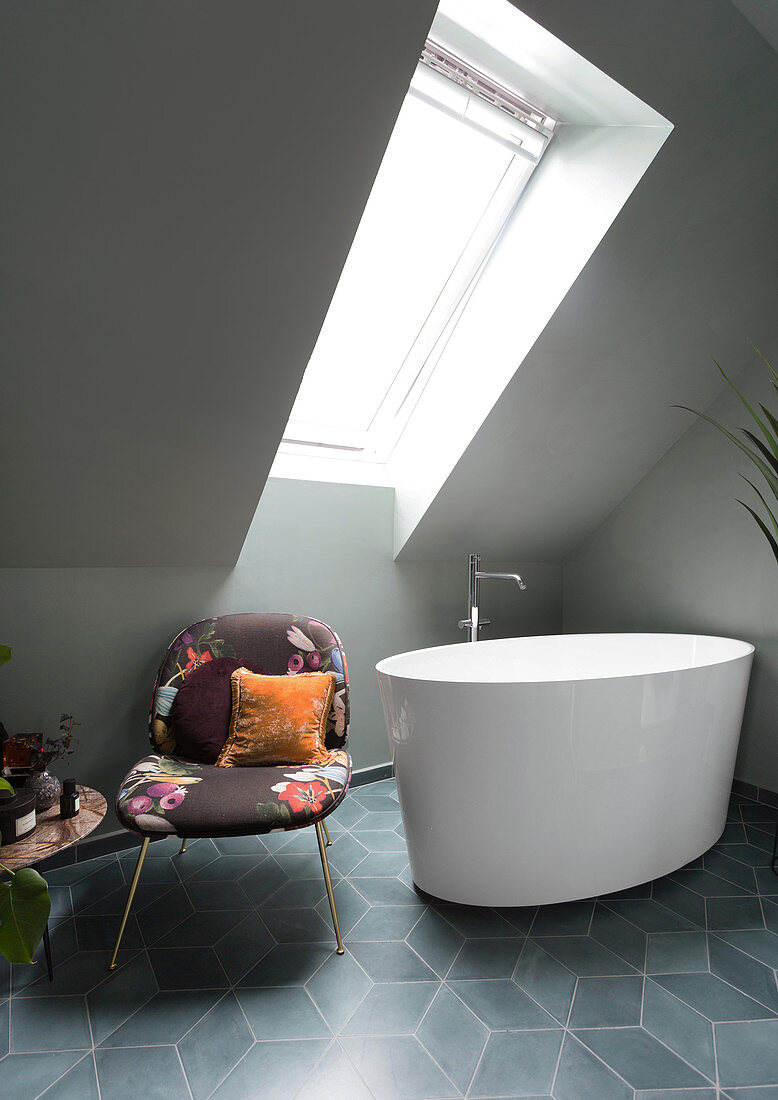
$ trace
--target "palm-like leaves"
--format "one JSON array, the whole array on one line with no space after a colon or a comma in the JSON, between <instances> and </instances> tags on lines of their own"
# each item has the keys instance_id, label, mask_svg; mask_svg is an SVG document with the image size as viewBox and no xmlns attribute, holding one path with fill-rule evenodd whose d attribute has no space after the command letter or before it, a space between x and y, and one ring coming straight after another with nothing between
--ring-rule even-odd
<instances>
[{"instance_id":1,"label":"palm-like leaves","mask_svg":"<svg viewBox=\"0 0 778 1100\"><path fill-rule=\"evenodd\" d=\"M737 448L749 458L766 482L772 495L778 502L778 418L760 402L761 417L731 380L720 365L716 362L717 367L728 384L738 397L758 428L762 438L747 428L739 430L752 446L745 443L720 423L704 413L685 406L674 406L691 412L710 423L726 436ZM764 495L750 479L741 474L758 496L767 514L769 525L747 502L737 499L739 503L750 513L767 539L778 562L778 520ZM759 349L752 345L769 370L774 391L778 396L778 374Z\"/></svg>"}]
</instances>

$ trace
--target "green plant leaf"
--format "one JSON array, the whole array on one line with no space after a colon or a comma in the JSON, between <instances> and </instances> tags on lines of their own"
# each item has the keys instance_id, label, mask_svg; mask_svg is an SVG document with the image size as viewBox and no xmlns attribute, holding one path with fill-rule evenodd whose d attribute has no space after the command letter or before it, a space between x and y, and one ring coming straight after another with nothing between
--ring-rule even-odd
<instances>
[{"instance_id":1,"label":"green plant leaf","mask_svg":"<svg viewBox=\"0 0 778 1100\"><path fill-rule=\"evenodd\" d=\"M50 910L50 900L46 882L39 873L32 868L24 868L14 874L10 883L0 885L0 952L13 964L30 964L43 936Z\"/></svg>"},{"instance_id":2,"label":"green plant leaf","mask_svg":"<svg viewBox=\"0 0 778 1100\"><path fill-rule=\"evenodd\" d=\"M740 429L743 433L760 451L776 473L778 473L778 460L752 432L747 429Z\"/></svg>"},{"instance_id":3,"label":"green plant leaf","mask_svg":"<svg viewBox=\"0 0 778 1100\"><path fill-rule=\"evenodd\" d=\"M778 542L756 511L743 501L738 498L738 502L752 515L769 542L777 562L778 562Z\"/></svg>"},{"instance_id":4,"label":"green plant leaf","mask_svg":"<svg viewBox=\"0 0 778 1100\"><path fill-rule=\"evenodd\" d=\"M4 664L11 660L12 650L11 646L4 645L0 645L0 665Z\"/></svg>"},{"instance_id":5,"label":"green plant leaf","mask_svg":"<svg viewBox=\"0 0 778 1100\"><path fill-rule=\"evenodd\" d=\"M0 789L6 789L11 791L15 793L15 788L6 780L0 777Z\"/></svg>"},{"instance_id":6,"label":"green plant leaf","mask_svg":"<svg viewBox=\"0 0 778 1100\"><path fill-rule=\"evenodd\" d=\"M718 422L704 413L685 406L672 406L691 412L715 427L721 432L740 450L749 457L768 483L774 495L778 498L778 480L759 455L744 444L731 432Z\"/></svg>"},{"instance_id":7,"label":"green plant leaf","mask_svg":"<svg viewBox=\"0 0 778 1100\"><path fill-rule=\"evenodd\" d=\"M778 443L770 433L765 424L752 407L737 387L730 379L718 362L714 360L715 364L726 381L757 424L767 440L774 454L778 457Z\"/></svg>"}]
</instances>

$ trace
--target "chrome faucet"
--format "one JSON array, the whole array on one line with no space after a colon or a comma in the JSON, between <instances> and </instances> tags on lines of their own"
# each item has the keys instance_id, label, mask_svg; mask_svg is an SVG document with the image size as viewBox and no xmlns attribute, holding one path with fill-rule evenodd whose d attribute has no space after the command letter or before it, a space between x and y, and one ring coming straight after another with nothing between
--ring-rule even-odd
<instances>
[{"instance_id":1,"label":"chrome faucet","mask_svg":"<svg viewBox=\"0 0 778 1100\"><path fill-rule=\"evenodd\" d=\"M470 554L469 560L468 613L468 618L459 621L459 629L468 629L468 641L473 642L478 642L480 626L489 624L490 620L480 618L479 609L479 581L485 579L506 579L515 581L521 590L525 590L526 586L521 576L515 573L493 573L480 570L480 555Z\"/></svg>"}]
</instances>

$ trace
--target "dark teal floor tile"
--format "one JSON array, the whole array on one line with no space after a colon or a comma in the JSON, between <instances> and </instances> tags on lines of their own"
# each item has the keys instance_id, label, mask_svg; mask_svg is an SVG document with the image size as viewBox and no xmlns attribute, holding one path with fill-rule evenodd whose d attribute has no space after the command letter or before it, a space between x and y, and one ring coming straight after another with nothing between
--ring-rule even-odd
<instances>
[{"instance_id":1,"label":"dark teal floor tile","mask_svg":"<svg viewBox=\"0 0 778 1100\"><path fill-rule=\"evenodd\" d=\"M54 982L49 982L47 974L37 964L35 968L37 975L35 982L20 989L18 993L19 997L33 996L38 997L85 994L95 988L109 977L108 966L112 952L103 951L80 951L59 964L55 959ZM117 961L120 968L139 953L135 950L123 950L117 956Z\"/></svg>"},{"instance_id":2,"label":"dark teal floor tile","mask_svg":"<svg viewBox=\"0 0 778 1100\"><path fill-rule=\"evenodd\" d=\"M554 1095L557 1100L632 1100L632 1089L597 1059L571 1035L566 1034L554 1085Z\"/></svg>"},{"instance_id":3,"label":"dark teal floor tile","mask_svg":"<svg viewBox=\"0 0 778 1100\"><path fill-rule=\"evenodd\" d=\"M8 1054L10 1037L9 1032L9 1024L10 1004L8 1000L0 1004L0 1059Z\"/></svg>"},{"instance_id":4,"label":"dark teal floor tile","mask_svg":"<svg viewBox=\"0 0 778 1100\"><path fill-rule=\"evenodd\" d=\"M448 981L448 986L481 1021L492 1031L505 1030L547 1029L557 1026L557 1022L512 981L500 980L480 981Z\"/></svg>"},{"instance_id":5,"label":"dark teal floor tile","mask_svg":"<svg viewBox=\"0 0 778 1100\"><path fill-rule=\"evenodd\" d=\"M724 830L718 840L718 843L725 844L742 843L746 843L746 835L744 827L740 822L728 822Z\"/></svg>"},{"instance_id":6,"label":"dark teal floor tile","mask_svg":"<svg viewBox=\"0 0 778 1100\"><path fill-rule=\"evenodd\" d=\"M763 895L775 897L778 893L778 875L775 874L770 867L753 868L758 891Z\"/></svg>"},{"instance_id":7,"label":"dark teal floor tile","mask_svg":"<svg viewBox=\"0 0 778 1100\"><path fill-rule=\"evenodd\" d=\"M673 1088L709 1085L709 1081L640 1027L626 1028L583 1030L576 1032L576 1036L611 1068L634 1088L641 1089Z\"/></svg>"},{"instance_id":8,"label":"dark teal floor tile","mask_svg":"<svg viewBox=\"0 0 778 1100\"><path fill-rule=\"evenodd\" d=\"M141 932L147 946L151 946L193 914L194 910L187 892L181 885L168 890L146 907L134 909ZM118 918L115 926L118 932Z\"/></svg>"},{"instance_id":9,"label":"dark teal floor tile","mask_svg":"<svg viewBox=\"0 0 778 1100\"><path fill-rule=\"evenodd\" d=\"M761 901L766 928L776 934L778 934L778 903L764 897Z\"/></svg>"},{"instance_id":10,"label":"dark teal floor tile","mask_svg":"<svg viewBox=\"0 0 778 1100\"><path fill-rule=\"evenodd\" d=\"M511 978L525 942L524 938L478 939L467 940L448 973L448 979L484 979Z\"/></svg>"},{"instance_id":11,"label":"dark teal floor tile","mask_svg":"<svg viewBox=\"0 0 778 1100\"><path fill-rule=\"evenodd\" d=\"M65 887L49 887L49 894L51 906L50 911L50 918L63 917L67 917L73 915L74 909L71 898L71 888ZM121 881L121 875L117 869L117 874Z\"/></svg>"},{"instance_id":12,"label":"dark teal floor tile","mask_svg":"<svg viewBox=\"0 0 778 1100\"><path fill-rule=\"evenodd\" d=\"M327 850L329 865L342 876L350 875L368 854L368 849L363 845L352 835L348 833L344 833L333 840L332 844Z\"/></svg>"},{"instance_id":13,"label":"dark teal floor tile","mask_svg":"<svg viewBox=\"0 0 778 1100\"><path fill-rule=\"evenodd\" d=\"M210 911L196 912L187 917L176 927L155 943L155 950L174 948L209 947L224 936L242 920L244 915L238 911L230 910L222 911Z\"/></svg>"},{"instance_id":14,"label":"dark teal floor tile","mask_svg":"<svg viewBox=\"0 0 778 1100\"><path fill-rule=\"evenodd\" d=\"M320 875L313 879L292 879L283 884L263 902L261 908L267 909L313 908L322 900L327 898L324 878Z\"/></svg>"},{"instance_id":15,"label":"dark teal floor tile","mask_svg":"<svg viewBox=\"0 0 778 1100\"><path fill-rule=\"evenodd\" d=\"M145 885L151 884L162 885L176 885L180 880L175 864L169 859L147 859L143 863L141 882ZM122 869L125 879L129 883L133 876L137 861L137 856L133 854L119 859L119 864Z\"/></svg>"},{"instance_id":16,"label":"dark teal floor tile","mask_svg":"<svg viewBox=\"0 0 778 1100\"><path fill-rule=\"evenodd\" d=\"M103 916L87 915L79 915L73 920L78 946L82 951L101 950L113 950L118 930L116 922ZM127 949L139 949L144 947L144 942L135 916L131 912L122 937L122 948ZM56 967L62 958L52 941L52 954Z\"/></svg>"},{"instance_id":17,"label":"dark teal floor tile","mask_svg":"<svg viewBox=\"0 0 778 1100\"><path fill-rule=\"evenodd\" d=\"M457 1096L457 1090L413 1036L392 1036L388 1037L345 1037L340 1041L361 1076L377 1100L436 1100L440 1098Z\"/></svg>"},{"instance_id":18,"label":"dark teal floor tile","mask_svg":"<svg viewBox=\"0 0 778 1100\"><path fill-rule=\"evenodd\" d=\"M370 812L352 828L352 833L364 843L361 833L376 831L393 831L401 822L399 810L394 811Z\"/></svg>"},{"instance_id":19,"label":"dark teal floor tile","mask_svg":"<svg viewBox=\"0 0 778 1100\"><path fill-rule=\"evenodd\" d=\"M140 954L110 974L87 995L87 999L94 1043L99 1044L157 992L157 985L146 954Z\"/></svg>"},{"instance_id":20,"label":"dark teal floor tile","mask_svg":"<svg viewBox=\"0 0 778 1100\"><path fill-rule=\"evenodd\" d=\"M653 899L644 899L611 900L606 903L607 907L617 914L646 932L649 933L691 930L695 927L689 920Z\"/></svg>"},{"instance_id":21,"label":"dark teal floor tile","mask_svg":"<svg viewBox=\"0 0 778 1100\"><path fill-rule=\"evenodd\" d=\"M265 860L272 858L263 853L251 854L220 855L217 859L207 863L192 875L186 876L185 882L219 882L236 881L240 879L246 874L256 870L262 866Z\"/></svg>"},{"instance_id":22,"label":"dark teal floor tile","mask_svg":"<svg viewBox=\"0 0 778 1100\"><path fill-rule=\"evenodd\" d=\"M634 974L635 970L630 965L589 937L544 937L534 941L541 947L578 976L606 976L628 974Z\"/></svg>"},{"instance_id":23,"label":"dark teal floor tile","mask_svg":"<svg viewBox=\"0 0 778 1100\"><path fill-rule=\"evenodd\" d=\"M37 868L45 878L49 886L69 886L86 878L110 864L116 862L116 855L110 855L87 861L76 862L51 870L46 869L45 864L38 864Z\"/></svg>"},{"instance_id":24,"label":"dark teal floor tile","mask_svg":"<svg viewBox=\"0 0 778 1100\"><path fill-rule=\"evenodd\" d=\"M440 982L399 982L374 985L341 1031L342 1035L388 1035L411 1034L415 1032L433 998L440 988Z\"/></svg>"},{"instance_id":25,"label":"dark teal floor tile","mask_svg":"<svg viewBox=\"0 0 778 1100\"><path fill-rule=\"evenodd\" d=\"M248 1100L257 1096L258 1081L268 1098L294 1096L330 1045L326 1039L267 1042L256 1043L216 1090L213 1095L213 1100Z\"/></svg>"},{"instance_id":26,"label":"dark teal floor tile","mask_svg":"<svg viewBox=\"0 0 778 1100\"><path fill-rule=\"evenodd\" d=\"M658 933L649 935L646 968L646 973L684 973L708 970L706 933L700 931L674 933Z\"/></svg>"},{"instance_id":27,"label":"dark teal floor tile","mask_svg":"<svg viewBox=\"0 0 778 1100\"><path fill-rule=\"evenodd\" d=\"M757 1023L719 1023L715 1028L720 1083L722 1087L741 1086L778 1085L778 1019Z\"/></svg>"},{"instance_id":28,"label":"dark teal floor tile","mask_svg":"<svg viewBox=\"0 0 778 1100\"><path fill-rule=\"evenodd\" d=\"M355 833L361 843L367 848L370 853L405 853L405 860L407 864L407 848L404 839L393 830L383 831L373 830Z\"/></svg>"},{"instance_id":29,"label":"dark teal floor tile","mask_svg":"<svg viewBox=\"0 0 778 1100\"><path fill-rule=\"evenodd\" d=\"M773 1086L748 1088L729 1088L726 1094L721 1094L722 1097L726 1096L727 1100L778 1100L778 1085Z\"/></svg>"},{"instance_id":30,"label":"dark teal floor tile","mask_svg":"<svg viewBox=\"0 0 778 1100\"><path fill-rule=\"evenodd\" d=\"M712 934L709 939L710 971L742 992L763 1004L774 1012L778 1012L778 990L776 986L775 971L770 967L766 966Z\"/></svg>"},{"instance_id":31,"label":"dark teal floor tile","mask_svg":"<svg viewBox=\"0 0 778 1100\"><path fill-rule=\"evenodd\" d=\"M129 1019L106 1037L100 1045L107 1047L143 1046L178 1042L214 1005L223 994L219 991L188 990L158 993L137 1010Z\"/></svg>"},{"instance_id":32,"label":"dark teal floor tile","mask_svg":"<svg viewBox=\"0 0 778 1100\"><path fill-rule=\"evenodd\" d=\"M381 812L398 812L398 801L394 798L388 795L376 794L365 794L359 793L353 797L370 813Z\"/></svg>"},{"instance_id":33,"label":"dark teal floor tile","mask_svg":"<svg viewBox=\"0 0 778 1100\"><path fill-rule=\"evenodd\" d=\"M348 950L341 957L333 952L306 984L306 989L333 1032L337 1033L343 1027L367 994L373 984Z\"/></svg>"},{"instance_id":34,"label":"dark teal floor tile","mask_svg":"<svg viewBox=\"0 0 778 1100\"><path fill-rule=\"evenodd\" d=\"M373 1100L373 1096L338 1042L334 1040L319 1061L314 1067L298 1092L294 1094L297 1100L310 1100L316 1096L324 1100L329 1097L333 1100Z\"/></svg>"},{"instance_id":35,"label":"dark teal floor tile","mask_svg":"<svg viewBox=\"0 0 778 1100\"><path fill-rule=\"evenodd\" d=\"M213 842L219 852L223 855L250 855L256 853L263 856L267 850L259 836L249 836L214 838Z\"/></svg>"},{"instance_id":36,"label":"dark teal floor tile","mask_svg":"<svg viewBox=\"0 0 778 1100\"><path fill-rule=\"evenodd\" d=\"M288 877L287 873L273 860L264 863L253 871L243 876L240 882L240 887L254 905L260 905L286 882ZM306 877L314 877L310 875Z\"/></svg>"},{"instance_id":37,"label":"dark teal floor tile","mask_svg":"<svg viewBox=\"0 0 778 1100\"><path fill-rule=\"evenodd\" d=\"M713 974L655 975L652 979L675 996L707 1018L715 1022L755 1020L768 1018L773 1014L762 1005L735 989Z\"/></svg>"},{"instance_id":38,"label":"dark teal floor tile","mask_svg":"<svg viewBox=\"0 0 778 1100\"><path fill-rule=\"evenodd\" d=\"M401 904L425 907L426 903L415 891L400 881L388 879L365 878L351 875L349 879L352 886L371 904Z\"/></svg>"},{"instance_id":39,"label":"dark teal floor tile","mask_svg":"<svg viewBox=\"0 0 778 1100\"><path fill-rule=\"evenodd\" d=\"M646 950L647 934L636 926L620 917L604 905L598 903L595 908L589 935L600 944L639 970L643 969Z\"/></svg>"},{"instance_id":40,"label":"dark teal floor tile","mask_svg":"<svg viewBox=\"0 0 778 1100\"><path fill-rule=\"evenodd\" d=\"M0 1062L0 1080L2 1084L3 1100L31 1100L61 1077L85 1056L83 1051L41 1052L26 1054L11 1054Z\"/></svg>"},{"instance_id":41,"label":"dark teal floor tile","mask_svg":"<svg viewBox=\"0 0 778 1100\"><path fill-rule=\"evenodd\" d=\"M342 936L346 936L360 918L368 911L369 907L368 903L349 881L344 879L334 885L333 890L338 917ZM332 919L328 899L324 898L315 906L316 912L328 926Z\"/></svg>"},{"instance_id":42,"label":"dark teal floor tile","mask_svg":"<svg viewBox=\"0 0 778 1100\"><path fill-rule=\"evenodd\" d=\"M215 989L226 988L229 983L216 955L211 947L183 948L151 949L148 954L160 991L182 989Z\"/></svg>"},{"instance_id":43,"label":"dark teal floor tile","mask_svg":"<svg viewBox=\"0 0 778 1100\"><path fill-rule=\"evenodd\" d=\"M577 978L568 969L529 939L523 949L513 976L513 980L560 1023L566 1024Z\"/></svg>"},{"instance_id":44,"label":"dark teal floor tile","mask_svg":"<svg viewBox=\"0 0 778 1100\"><path fill-rule=\"evenodd\" d=\"M69 889L74 911L79 912L98 901L106 895L125 885L125 880L118 861L113 861L93 874L82 880L71 885ZM55 889L50 890L53 896Z\"/></svg>"},{"instance_id":45,"label":"dark teal floor tile","mask_svg":"<svg viewBox=\"0 0 778 1100\"><path fill-rule=\"evenodd\" d=\"M707 910L708 930L722 929L727 930L761 928L765 926L760 900L757 896L738 898L708 898L707 903Z\"/></svg>"},{"instance_id":46,"label":"dark teal floor tile","mask_svg":"<svg viewBox=\"0 0 778 1100\"><path fill-rule=\"evenodd\" d=\"M550 1092L563 1036L562 1030L547 1031L498 1033L490 1036L468 1094L473 1098L541 1094Z\"/></svg>"},{"instance_id":47,"label":"dark teal floor tile","mask_svg":"<svg viewBox=\"0 0 778 1100\"><path fill-rule=\"evenodd\" d=\"M473 938L499 938L508 937L515 938L517 928L491 909L471 906L464 906L437 904L433 908L463 936Z\"/></svg>"},{"instance_id":48,"label":"dark teal floor tile","mask_svg":"<svg viewBox=\"0 0 778 1100\"><path fill-rule=\"evenodd\" d=\"M43 1093L41 1100L99 1100L99 1096L94 1058L90 1052L53 1085Z\"/></svg>"},{"instance_id":49,"label":"dark teal floor tile","mask_svg":"<svg viewBox=\"0 0 778 1100\"><path fill-rule=\"evenodd\" d=\"M253 1037L234 995L231 991L219 1001L178 1043L178 1051L187 1076L194 1100L205 1100L252 1046Z\"/></svg>"},{"instance_id":50,"label":"dark teal floor tile","mask_svg":"<svg viewBox=\"0 0 778 1100\"><path fill-rule=\"evenodd\" d=\"M84 996L65 997L29 998L16 998L12 1001L10 1036L10 1050L15 1053L42 1050L69 1050L91 1048L92 1042Z\"/></svg>"},{"instance_id":51,"label":"dark teal floor tile","mask_svg":"<svg viewBox=\"0 0 778 1100\"><path fill-rule=\"evenodd\" d=\"M417 1031L417 1038L458 1088L465 1093L479 1060L489 1034L486 1028L461 1001L446 986L442 986Z\"/></svg>"},{"instance_id":52,"label":"dark teal floor tile","mask_svg":"<svg viewBox=\"0 0 778 1100\"><path fill-rule=\"evenodd\" d=\"M286 909L268 909L262 908L262 918L273 938L279 943L301 943L334 941L334 935L331 924L326 921L312 908Z\"/></svg>"},{"instance_id":53,"label":"dark teal floor tile","mask_svg":"<svg viewBox=\"0 0 778 1100\"><path fill-rule=\"evenodd\" d=\"M754 892L756 888L755 870L717 851L711 851L704 856L704 869L727 881L731 881L749 892Z\"/></svg>"},{"instance_id":54,"label":"dark teal floor tile","mask_svg":"<svg viewBox=\"0 0 778 1100\"><path fill-rule=\"evenodd\" d=\"M366 877L393 878L400 874L408 863L407 851L401 852L368 852L355 868L355 875L359 877Z\"/></svg>"},{"instance_id":55,"label":"dark teal floor tile","mask_svg":"<svg viewBox=\"0 0 778 1100\"><path fill-rule=\"evenodd\" d=\"M652 895L652 884L650 880L649 882L638 884L632 887L614 891L600 896L599 900L606 903L610 900L614 899L639 899L650 898Z\"/></svg>"},{"instance_id":56,"label":"dark teal floor tile","mask_svg":"<svg viewBox=\"0 0 778 1100\"><path fill-rule=\"evenodd\" d=\"M720 931L715 934L718 938L723 940L768 966L774 968L778 968L778 935L768 930L752 930Z\"/></svg>"},{"instance_id":57,"label":"dark teal floor tile","mask_svg":"<svg viewBox=\"0 0 778 1100\"><path fill-rule=\"evenodd\" d=\"M715 1064L712 1023L650 979L646 979L642 1024L647 1031L709 1078L715 1081Z\"/></svg>"},{"instance_id":58,"label":"dark teal floor tile","mask_svg":"<svg viewBox=\"0 0 778 1100\"><path fill-rule=\"evenodd\" d=\"M284 1039L303 1039L331 1037L331 1030L303 987L281 987L244 988L237 992L239 1002L257 1041Z\"/></svg>"},{"instance_id":59,"label":"dark teal floor tile","mask_svg":"<svg viewBox=\"0 0 778 1100\"><path fill-rule=\"evenodd\" d=\"M718 1094L714 1088L699 1088L701 1089L657 1090L640 1090L635 1093L635 1100L724 1100L723 1094Z\"/></svg>"},{"instance_id":60,"label":"dark teal floor tile","mask_svg":"<svg viewBox=\"0 0 778 1100\"><path fill-rule=\"evenodd\" d=\"M190 879L206 866L215 861L219 856L218 850L210 839L200 839L197 844L188 845L184 853L176 854L173 858L175 868L181 879L185 881Z\"/></svg>"},{"instance_id":61,"label":"dark teal floor tile","mask_svg":"<svg viewBox=\"0 0 778 1100\"><path fill-rule=\"evenodd\" d=\"M694 925L705 929L705 898L667 877L656 881L653 885L652 895L653 899L665 907L689 920Z\"/></svg>"},{"instance_id":62,"label":"dark teal floor tile","mask_svg":"<svg viewBox=\"0 0 778 1100\"><path fill-rule=\"evenodd\" d=\"M584 935L588 934L594 907L594 902L571 902L562 904L543 906L539 907L532 927L532 936L567 935Z\"/></svg>"},{"instance_id":63,"label":"dark teal floor tile","mask_svg":"<svg viewBox=\"0 0 778 1100\"><path fill-rule=\"evenodd\" d=\"M747 823L764 823L771 826L775 826L776 816L776 811L775 807L765 805L755 802L742 804L740 810L743 821Z\"/></svg>"},{"instance_id":64,"label":"dark teal floor tile","mask_svg":"<svg viewBox=\"0 0 778 1100\"><path fill-rule=\"evenodd\" d=\"M428 908L422 915L406 939L408 943L435 972L440 977L444 977L465 941L463 936L458 932L434 910Z\"/></svg>"},{"instance_id":65,"label":"dark teal floor tile","mask_svg":"<svg viewBox=\"0 0 778 1100\"><path fill-rule=\"evenodd\" d=\"M252 967L239 983L240 987L281 986L304 985L328 958L332 953L332 945L321 943L319 944L283 944L272 947L257 964Z\"/></svg>"},{"instance_id":66,"label":"dark teal floor tile","mask_svg":"<svg viewBox=\"0 0 778 1100\"><path fill-rule=\"evenodd\" d=\"M275 942L258 914L253 913L247 914L239 914L240 920L230 931L214 944L214 950L231 984L237 983L271 949L275 946Z\"/></svg>"},{"instance_id":67,"label":"dark teal floor tile","mask_svg":"<svg viewBox=\"0 0 778 1100\"><path fill-rule=\"evenodd\" d=\"M128 1094L141 1097L145 1100L189 1100L191 1096L174 1046L150 1047L122 1049L99 1049L95 1053L101 1096L101 1100L127 1100Z\"/></svg>"},{"instance_id":68,"label":"dark teal floor tile","mask_svg":"<svg viewBox=\"0 0 778 1100\"><path fill-rule=\"evenodd\" d=\"M331 822L336 822L341 828L346 829L352 828L356 824L365 817L367 811L358 803L348 797L327 819L328 828Z\"/></svg>"},{"instance_id":69,"label":"dark teal floor tile","mask_svg":"<svg viewBox=\"0 0 778 1100\"><path fill-rule=\"evenodd\" d=\"M420 917L419 911L414 908L406 906L376 906L369 909L365 914L353 927L347 937L348 941L379 941L402 940L409 934Z\"/></svg>"},{"instance_id":70,"label":"dark teal floor tile","mask_svg":"<svg viewBox=\"0 0 778 1100\"><path fill-rule=\"evenodd\" d=\"M351 942L348 947L354 958L374 982L407 981L424 981L435 980L436 975L405 942Z\"/></svg>"},{"instance_id":71,"label":"dark teal floor tile","mask_svg":"<svg viewBox=\"0 0 778 1100\"><path fill-rule=\"evenodd\" d=\"M754 868L768 867L770 863L770 854L767 848L758 847L751 844L715 845L714 850L719 851L730 857Z\"/></svg>"},{"instance_id":72,"label":"dark teal floor tile","mask_svg":"<svg viewBox=\"0 0 778 1100\"><path fill-rule=\"evenodd\" d=\"M630 1026L640 1025L643 984L643 977L588 977L579 979L569 1023L569 1027L578 1028Z\"/></svg>"},{"instance_id":73,"label":"dark teal floor tile","mask_svg":"<svg viewBox=\"0 0 778 1100\"><path fill-rule=\"evenodd\" d=\"M715 874L705 870L680 870L668 877L682 885L706 898L719 897L730 897L741 896L746 893L754 891L755 885L752 877L748 891L729 879L722 878ZM717 853L712 853L714 858Z\"/></svg>"},{"instance_id":74,"label":"dark teal floor tile","mask_svg":"<svg viewBox=\"0 0 778 1100\"><path fill-rule=\"evenodd\" d=\"M525 906L523 907L497 907L495 911L506 920L519 932L525 936L529 933L538 911L538 906Z\"/></svg>"}]
</instances>

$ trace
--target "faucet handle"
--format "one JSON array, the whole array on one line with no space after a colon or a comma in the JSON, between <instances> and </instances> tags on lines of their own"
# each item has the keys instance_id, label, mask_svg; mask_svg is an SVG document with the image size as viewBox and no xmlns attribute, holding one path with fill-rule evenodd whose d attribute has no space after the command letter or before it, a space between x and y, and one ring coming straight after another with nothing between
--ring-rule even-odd
<instances>
[{"instance_id":1,"label":"faucet handle","mask_svg":"<svg viewBox=\"0 0 778 1100\"><path fill-rule=\"evenodd\" d=\"M463 629L468 628L472 626L472 622L469 618L465 620L459 620L458 625L459 629Z\"/></svg>"},{"instance_id":2,"label":"faucet handle","mask_svg":"<svg viewBox=\"0 0 778 1100\"><path fill-rule=\"evenodd\" d=\"M491 625L491 620L487 619L480 619L479 622L479 626L490 625Z\"/></svg>"}]
</instances>

